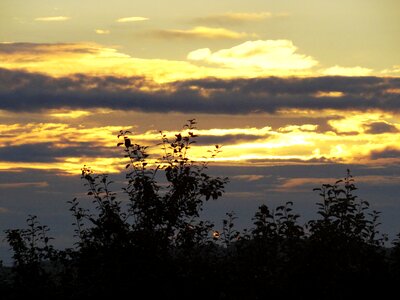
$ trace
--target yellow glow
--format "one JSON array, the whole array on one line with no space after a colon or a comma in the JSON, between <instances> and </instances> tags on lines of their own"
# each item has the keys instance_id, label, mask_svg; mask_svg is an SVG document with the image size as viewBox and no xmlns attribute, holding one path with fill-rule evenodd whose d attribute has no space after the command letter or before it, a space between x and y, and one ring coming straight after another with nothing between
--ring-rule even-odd
<instances>
[{"instance_id":1,"label":"yellow glow","mask_svg":"<svg viewBox=\"0 0 400 300\"><path fill-rule=\"evenodd\" d=\"M321 157L321 153L319 148L316 148L316 149L312 151L313 156L317 158L320 158Z\"/></svg>"},{"instance_id":2,"label":"yellow glow","mask_svg":"<svg viewBox=\"0 0 400 300\"><path fill-rule=\"evenodd\" d=\"M343 97L344 95L344 93L339 91L330 91L328 92L320 91L315 94L315 97Z\"/></svg>"},{"instance_id":3,"label":"yellow glow","mask_svg":"<svg viewBox=\"0 0 400 300\"><path fill-rule=\"evenodd\" d=\"M302 125L290 125L283 127L279 128L278 131L283 132L289 132L296 131L294 132L305 131L314 131L317 129L318 125L309 124L306 124Z\"/></svg>"},{"instance_id":4,"label":"yellow glow","mask_svg":"<svg viewBox=\"0 0 400 300\"><path fill-rule=\"evenodd\" d=\"M144 17L123 17L125 18L120 18L115 21L119 23L133 22L137 22L149 20L148 18Z\"/></svg>"},{"instance_id":5,"label":"yellow glow","mask_svg":"<svg viewBox=\"0 0 400 300\"><path fill-rule=\"evenodd\" d=\"M395 65L391 68L387 69L385 69L382 71L380 72L385 76L396 76L396 77L400 76L400 65Z\"/></svg>"},{"instance_id":6,"label":"yellow glow","mask_svg":"<svg viewBox=\"0 0 400 300\"><path fill-rule=\"evenodd\" d=\"M211 50L208 48L201 48L203 49L198 49L191 52L187 55L187 57L189 60L196 61L206 60L211 54Z\"/></svg>"},{"instance_id":7,"label":"yellow glow","mask_svg":"<svg viewBox=\"0 0 400 300\"><path fill-rule=\"evenodd\" d=\"M339 158L345 156L346 153L345 146L341 144L333 146L330 152L330 154L331 156Z\"/></svg>"},{"instance_id":8,"label":"yellow glow","mask_svg":"<svg viewBox=\"0 0 400 300\"><path fill-rule=\"evenodd\" d=\"M371 69L358 66L354 67L343 67L336 65L334 66L321 71L322 75L337 76L366 76L371 75L371 74L373 70Z\"/></svg>"},{"instance_id":9,"label":"yellow glow","mask_svg":"<svg viewBox=\"0 0 400 300\"><path fill-rule=\"evenodd\" d=\"M68 146L71 142L84 142L91 143L94 145L111 146L115 146L116 142L116 135L122 127L112 126L89 128L81 126L77 127L69 126L68 124L58 123L30 123L26 124L16 124L6 125L0 124L0 131L3 135L0 139L0 146L14 146L39 143L57 143L58 146L64 145Z\"/></svg>"},{"instance_id":10,"label":"yellow glow","mask_svg":"<svg viewBox=\"0 0 400 300\"><path fill-rule=\"evenodd\" d=\"M61 112L57 112L49 113L49 116L59 118L74 118L72 119L79 118L84 116L88 116L92 113L91 112L79 110L72 110L74 111Z\"/></svg>"},{"instance_id":11,"label":"yellow glow","mask_svg":"<svg viewBox=\"0 0 400 300\"><path fill-rule=\"evenodd\" d=\"M380 112L360 113L356 113L348 112L342 119L336 120L330 120L328 123L337 131L342 133L349 132L364 132L365 128L364 126L370 123L375 122L380 122L393 119L393 115L388 113Z\"/></svg>"},{"instance_id":12,"label":"yellow glow","mask_svg":"<svg viewBox=\"0 0 400 300\"><path fill-rule=\"evenodd\" d=\"M121 171L123 163L121 159L113 158L95 158L91 157L89 158L66 158L65 161L59 162L44 163L38 162L33 163L15 162L10 163L8 162L0 162L0 170L26 169L45 170L56 170L64 172L71 175L80 175L81 169L84 165L90 165L91 169L99 173L117 173Z\"/></svg>"},{"instance_id":13,"label":"yellow glow","mask_svg":"<svg viewBox=\"0 0 400 300\"><path fill-rule=\"evenodd\" d=\"M218 128L203 130L196 130L196 132L200 135L225 136L224 135L250 134L261 135L261 136L270 133L270 132L272 128L268 126L260 128L253 127L249 128L236 128L222 129Z\"/></svg>"},{"instance_id":14,"label":"yellow glow","mask_svg":"<svg viewBox=\"0 0 400 300\"><path fill-rule=\"evenodd\" d=\"M41 17L35 18L35 21L54 22L52 21L65 21L70 19L70 17L62 16L54 16L52 17Z\"/></svg>"},{"instance_id":15,"label":"yellow glow","mask_svg":"<svg viewBox=\"0 0 400 300\"><path fill-rule=\"evenodd\" d=\"M110 30L98 29L96 29L95 32L100 35L106 35L110 34Z\"/></svg>"}]
</instances>

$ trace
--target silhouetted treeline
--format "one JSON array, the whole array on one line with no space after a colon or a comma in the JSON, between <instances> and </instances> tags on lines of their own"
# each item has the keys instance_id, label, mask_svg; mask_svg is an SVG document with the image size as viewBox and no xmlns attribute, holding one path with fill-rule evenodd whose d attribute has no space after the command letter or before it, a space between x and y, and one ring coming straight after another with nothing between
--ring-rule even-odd
<instances>
[{"instance_id":1,"label":"silhouetted treeline","mask_svg":"<svg viewBox=\"0 0 400 300\"><path fill-rule=\"evenodd\" d=\"M29 216L26 229L11 229L6 231L8 241L13 251L14 266L0 268L0 299L20 299L37 297L41 299L89 299L113 297L120 299L127 297L134 299L274 299L278 298L315 299L381 298L395 291L400 281L400 242L396 239L390 247L385 246L386 236L378 231L379 213L370 209L368 202L357 198L354 194L356 187L349 170L344 179L315 189L322 199L317 204L318 218L300 225L291 201L273 209L265 205L260 206L253 218L254 227L239 232L234 227L234 213L228 213L221 231L216 231L212 223L198 219L204 201L222 196L228 178L212 177L207 174L207 162L195 163L188 158L187 153L196 136L193 132L195 121L190 119L183 132L175 135L172 141L162 134L163 157L155 165L149 158L146 147L133 143L125 131L118 136L124 140L117 146L123 146L125 156L128 160L126 177L128 182L124 190L129 199L128 207L123 206L110 189L111 183L106 175L96 175L87 167L82 168L82 176L95 205L93 212L82 208L76 198L70 202L70 210L75 218L75 233L77 241L73 248L57 250L52 246L47 227L40 224L35 216ZM155 176L162 171L168 185L158 183ZM216 156L221 147L217 146L210 156Z\"/></svg>"}]
</instances>

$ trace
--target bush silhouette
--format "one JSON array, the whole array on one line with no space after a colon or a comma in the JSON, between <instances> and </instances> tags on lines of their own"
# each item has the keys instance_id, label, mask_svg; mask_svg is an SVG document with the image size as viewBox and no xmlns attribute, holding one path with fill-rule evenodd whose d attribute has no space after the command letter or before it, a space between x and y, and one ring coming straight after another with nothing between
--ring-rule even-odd
<instances>
[{"instance_id":1,"label":"bush silhouette","mask_svg":"<svg viewBox=\"0 0 400 300\"><path fill-rule=\"evenodd\" d=\"M379 213L370 209L368 201L357 199L355 181L348 169L345 179L313 189L322 197L317 204L318 218L303 225L298 224L299 215L293 211L293 202L288 202L273 209L264 204L259 207L253 218L254 226L241 232L235 229L235 213L227 213L221 232L214 229L214 225L199 218L204 202L222 196L228 178L214 177L207 174L208 163L191 161L189 154L191 145L195 142L195 120L188 120L182 131L170 139L161 132L162 157L156 160L148 152L148 148L134 143L128 131L121 131L118 137L126 159L126 186L122 189L128 199L127 207L111 189L112 183L107 174L96 174L88 167L83 167L81 177L88 190L87 194L93 198L94 210L84 209L76 198L70 201L70 211L74 217L76 244L72 249L56 250L51 245L47 227L40 224L35 216L29 216L26 229L11 229L6 231L8 241L13 251L14 264L12 268L0 267L0 290L5 299L18 299L25 297L68 299L87 299L103 297L124 297L178 299L265 299L275 297L295 297L299 299L344 299L352 297L379 297L393 290L400 278L400 241L395 239L392 248L385 247L387 237L379 232ZM209 156L215 157L220 150L218 144Z\"/></svg>"}]
</instances>

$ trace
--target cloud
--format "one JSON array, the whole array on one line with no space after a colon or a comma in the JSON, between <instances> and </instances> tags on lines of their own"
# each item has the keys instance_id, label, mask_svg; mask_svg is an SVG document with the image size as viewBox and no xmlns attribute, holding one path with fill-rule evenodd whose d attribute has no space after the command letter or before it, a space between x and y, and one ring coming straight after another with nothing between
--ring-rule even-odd
<instances>
[{"instance_id":1,"label":"cloud","mask_svg":"<svg viewBox=\"0 0 400 300\"><path fill-rule=\"evenodd\" d=\"M299 52L297 47L289 40L255 40L244 42L230 48L225 48L213 51L208 48L201 48L189 52L186 60L148 59L137 58L121 52L114 48L110 48L95 44L83 43L70 44L66 43L47 44L35 43L0 43L0 68L15 69L23 69L33 72L45 73L54 76L64 76L76 73L84 73L88 75L139 76L151 79L158 83L174 82L175 81L215 77L223 79L240 78L250 78L272 76L321 76L321 72L315 68L318 64L317 60L310 56ZM212 28L204 27L204 30L178 32L178 36L182 34L215 37L219 35L234 38L247 34L245 33L219 31ZM320 98L330 97L341 97L341 91L333 88L316 94ZM384 91L389 94L400 94L399 89L390 88ZM349 72L340 72L349 75Z\"/></svg>"},{"instance_id":2,"label":"cloud","mask_svg":"<svg viewBox=\"0 0 400 300\"><path fill-rule=\"evenodd\" d=\"M384 92L386 93L391 94L400 94L400 89L395 88L393 89L388 89Z\"/></svg>"},{"instance_id":3,"label":"cloud","mask_svg":"<svg viewBox=\"0 0 400 300\"><path fill-rule=\"evenodd\" d=\"M93 112L86 111L82 110L57 110L53 111L48 111L48 115L55 118L66 119L75 119L91 115ZM99 111L95 113L97 114L102 112L100 111L99 113Z\"/></svg>"},{"instance_id":4,"label":"cloud","mask_svg":"<svg viewBox=\"0 0 400 300\"><path fill-rule=\"evenodd\" d=\"M35 21L52 22L66 21L70 19L70 17L62 16L53 16L51 17L41 17L35 18Z\"/></svg>"},{"instance_id":5,"label":"cloud","mask_svg":"<svg viewBox=\"0 0 400 300\"><path fill-rule=\"evenodd\" d=\"M110 34L110 30L98 29L96 29L95 32L100 35L106 35Z\"/></svg>"},{"instance_id":6,"label":"cloud","mask_svg":"<svg viewBox=\"0 0 400 300\"><path fill-rule=\"evenodd\" d=\"M289 125L279 128L278 131L283 132L296 132L307 131L316 131L318 126L319 125L308 124L304 124L302 125Z\"/></svg>"},{"instance_id":7,"label":"cloud","mask_svg":"<svg viewBox=\"0 0 400 300\"><path fill-rule=\"evenodd\" d=\"M378 121L380 122L373 122L365 125L365 133L372 134L392 133L400 132L399 131L397 127L393 125L383 121Z\"/></svg>"},{"instance_id":8,"label":"cloud","mask_svg":"<svg viewBox=\"0 0 400 300\"><path fill-rule=\"evenodd\" d=\"M156 90L151 88L154 83L142 77L92 76L79 74L72 76L56 78L42 74L0 69L0 81L4 84L0 85L0 109L15 111L26 111L46 109L65 108L72 109L103 108L157 112L212 113L244 114L266 112L273 113L280 110L289 109L304 109L321 110L326 109L355 110L376 109L392 111L400 111L400 95L383 93L389 88L400 88L400 78L358 77L330 77L302 78L279 78L275 77L265 78L222 80L224 79L207 79L182 81L161 85ZM344 93L342 97L322 98L314 96L320 91L329 91L333 90Z\"/></svg>"},{"instance_id":9,"label":"cloud","mask_svg":"<svg viewBox=\"0 0 400 300\"><path fill-rule=\"evenodd\" d=\"M40 151L49 154L50 152L58 154L59 156L70 155L70 147L80 148L79 152L84 153L84 148L94 147L103 150L103 147L115 147L115 137L121 128L120 126L101 126L97 123L94 127L79 125L69 125L65 123L31 122L33 123L0 124L0 146L4 154L11 153L15 156L23 156L24 153L31 151L41 155ZM13 152L9 147L13 147L19 154ZM28 148L20 148L23 147L33 147L32 149Z\"/></svg>"},{"instance_id":10,"label":"cloud","mask_svg":"<svg viewBox=\"0 0 400 300\"><path fill-rule=\"evenodd\" d=\"M245 22L261 21L277 17L283 17L288 15L287 13L283 13L261 12L227 12L227 13L211 15L194 19L194 22L198 23L207 24L226 24L228 25L241 24Z\"/></svg>"},{"instance_id":11,"label":"cloud","mask_svg":"<svg viewBox=\"0 0 400 300\"><path fill-rule=\"evenodd\" d=\"M390 68L386 69L385 69L381 71L382 74L388 76L398 76L396 77L400 76L400 65L395 65Z\"/></svg>"},{"instance_id":12,"label":"cloud","mask_svg":"<svg viewBox=\"0 0 400 300\"><path fill-rule=\"evenodd\" d=\"M55 44L23 43L0 43L0 67L11 69L24 69L32 72L36 72L48 74L52 76L64 76L77 73L84 73L89 75L140 76L151 78L158 82L174 81L185 78L199 78L213 74L221 73L221 70L203 68L185 61L180 61L157 59L145 59L135 58L120 52L115 49L103 47L95 44L67 44L63 43ZM221 76L232 76L233 72L227 72L223 70Z\"/></svg>"},{"instance_id":13,"label":"cloud","mask_svg":"<svg viewBox=\"0 0 400 300\"><path fill-rule=\"evenodd\" d=\"M189 53L187 57L190 61L200 62L217 65L228 68L235 69L252 69L256 71L260 74L265 73L271 73L271 71L278 71L299 70L306 70L311 68L318 64L316 60L309 56L296 53L297 49L290 40L257 40L255 41L248 41L228 49L224 49L213 52L208 48L198 49ZM247 73L257 73L253 71Z\"/></svg>"},{"instance_id":14,"label":"cloud","mask_svg":"<svg viewBox=\"0 0 400 300\"><path fill-rule=\"evenodd\" d=\"M280 192L291 192L312 191L313 188L319 187L323 184L333 184L339 179L335 178L331 178L327 177L323 178L319 177L305 177L303 178L281 178L280 182L276 186L272 188L273 191ZM360 175L355 177L355 182L356 186L365 184L369 186L395 186L399 184L400 180L398 176L392 176L388 175L384 176L380 175Z\"/></svg>"},{"instance_id":15,"label":"cloud","mask_svg":"<svg viewBox=\"0 0 400 300\"><path fill-rule=\"evenodd\" d=\"M332 76L369 76L372 72L374 70L367 68L358 66L354 67L342 67L337 65L320 71L323 75Z\"/></svg>"},{"instance_id":16,"label":"cloud","mask_svg":"<svg viewBox=\"0 0 400 300\"><path fill-rule=\"evenodd\" d=\"M400 136L396 133L373 136L360 132L353 136L341 135L330 132L318 132L313 124L278 126L274 131L270 126L262 127L237 127L217 128L206 121L206 129L194 131L199 137L191 148L191 159L202 161L214 144L223 144L222 151L216 158L217 162L226 165L236 165L253 164L259 166L289 164L301 164L306 165L323 164L335 162L348 163L373 163L377 162L386 164L387 160L371 158L371 152L378 151L388 148L395 148L400 142ZM100 119L87 120L71 125L63 123L46 123L45 119L40 119L35 123L5 124L0 126L0 170L18 170L30 168L46 170L52 169L73 174L79 171L84 164L88 164L104 172L118 172L125 164L122 149L116 147L117 140L116 135L120 129L127 129L133 132L132 137L137 144L152 146L148 149L155 159L160 156L160 135L158 130L152 130L136 132L136 128L127 128L123 126L102 126L104 120ZM129 113L115 111L109 121L115 123L115 116L126 125L132 122L140 122L136 117L136 112ZM177 113L173 118L163 110L163 116L147 115L147 119L161 129L160 124L167 120L176 119ZM174 137L176 130L162 131L169 137ZM218 119L221 114L206 119ZM248 115L249 119L258 115ZM322 111L323 115L330 113ZM268 116L264 119L268 123ZM181 114L179 118L186 117Z\"/></svg>"},{"instance_id":17,"label":"cloud","mask_svg":"<svg viewBox=\"0 0 400 300\"><path fill-rule=\"evenodd\" d=\"M44 181L39 181L41 182L16 182L0 183L0 189L14 189L25 188L29 187L30 188L35 187L42 188L47 187L49 186L48 182ZM0 211L1 213L1 209Z\"/></svg>"},{"instance_id":18,"label":"cloud","mask_svg":"<svg viewBox=\"0 0 400 300\"><path fill-rule=\"evenodd\" d=\"M219 27L204 27L200 26L192 29L186 30L164 30L156 31L154 35L165 38L183 38L190 39L194 38L215 39L242 39L248 37L255 37L255 34L250 34L243 32L238 32Z\"/></svg>"},{"instance_id":19,"label":"cloud","mask_svg":"<svg viewBox=\"0 0 400 300\"><path fill-rule=\"evenodd\" d=\"M369 112L354 114L348 114L344 115L340 118L329 120L328 122L334 132L341 134L356 134L365 133L370 134L389 133L393 133L397 132L396 125L393 120L393 115L388 112L375 112L371 111ZM392 122L390 124L389 120Z\"/></svg>"},{"instance_id":20,"label":"cloud","mask_svg":"<svg viewBox=\"0 0 400 300\"><path fill-rule=\"evenodd\" d=\"M341 97L345 95L341 92L337 91L319 91L314 95L319 98L326 97Z\"/></svg>"},{"instance_id":21,"label":"cloud","mask_svg":"<svg viewBox=\"0 0 400 300\"><path fill-rule=\"evenodd\" d=\"M388 147L384 149L371 151L370 156L370 158L374 160L383 159L391 159L393 158L399 160L400 158L400 149L391 147Z\"/></svg>"},{"instance_id":22,"label":"cloud","mask_svg":"<svg viewBox=\"0 0 400 300\"><path fill-rule=\"evenodd\" d=\"M202 135L198 137L197 141L201 144L212 145L216 145L235 144L241 142L250 141L254 141L263 137L267 137L265 135L249 134L225 134L220 136L214 135Z\"/></svg>"},{"instance_id":23,"label":"cloud","mask_svg":"<svg viewBox=\"0 0 400 300\"><path fill-rule=\"evenodd\" d=\"M279 166L288 165L286 166L295 165L305 165L309 166L314 165L321 165L326 164L341 163L341 160L336 158L330 159L325 157L315 158L301 158L300 156L294 157L287 156L285 157L275 157L265 158L263 157L244 160L245 164L250 164L256 166Z\"/></svg>"},{"instance_id":24,"label":"cloud","mask_svg":"<svg viewBox=\"0 0 400 300\"><path fill-rule=\"evenodd\" d=\"M244 181L252 182L254 181L258 181L264 178L266 176L262 175L259 175L252 174L248 175L236 175L231 178L234 179Z\"/></svg>"},{"instance_id":25,"label":"cloud","mask_svg":"<svg viewBox=\"0 0 400 300\"><path fill-rule=\"evenodd\" d=\"M319 187L323 184L332 184L338 179L332 178L321 178L317 177L313 178L309 178L281 178L275 187L272 187L271 190L277 192L289 192L312 191L313 188Z\"/></svg>"},{"instance_id":26,"label":"cloud","mask_svg":"<svg viewBox=\"0 0 400 300\"><path fill-rule=\"evenodd\" d=\"M116 22L121 23L134 22L138 22L145 21L149 20L149 18L143 17L133 16L135 17L125 17L117 19Z\"/></svg>"},{"instance_id":27,"label":"cloud","mask_svg":"<svg viewBox=\"0 0 400 300\"><path fill-rule=\"evenodd\" d=\"M15 162L56 162L59 158L87 156L94 157L112 157L116 152L100 146L93 147L92 143L74 143L71 140L71 145L67 147L57 147L56 144L39 142L32 144L0 147L0 161Z\"/></svg>"},{"instance_id":28,"label":"cloud","mask_svg":"<svg viewBox=\"0 0 400 300\"><path fill-rule=\"evenodd\" d=\"M93 45L72 44L66 43L0 43L0 53L2 59L6 61L11 62L26 61L31 63L34 61L43 61L46 59L51 59L53 54L55 56L62 54L68 54L78 56L78 55L99 53L99 48ZM30 58L26 57L30 55Z\"/></svg>"}]
</instances>

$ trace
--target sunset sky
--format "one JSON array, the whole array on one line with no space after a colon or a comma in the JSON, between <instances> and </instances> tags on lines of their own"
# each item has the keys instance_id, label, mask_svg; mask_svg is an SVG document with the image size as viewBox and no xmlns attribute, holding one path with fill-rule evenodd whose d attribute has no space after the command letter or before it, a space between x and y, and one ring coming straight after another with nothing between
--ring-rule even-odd
<instances>
[{"instance_id":1,"label":"sunset sky","mask_svg":"<svg viewBox=\"0 0 400 300\"><path fill-rule=\"evenodd\" d=\"M236 211L238 225L247 226L258 205L265 203L275 206L292 199L296 210L306 217L313 215L318 197L311 189L323 183L331 183L345 175L350 167L360 189L359 195L382 213L383 230L392 234L400 231L400 34L400 2L396 0L356 0L352 1L288 0L153 1L117 0L112 1L94 0L0 0L0 230L23 225L28 214L35 214L51 227L60 244L68 244L72 229L66 201L83 196L86 191L79 179L81 166L90 165L96 172L112 174L116 191L123 182L124 158L116 146L119 129L132 130L134 142L151 145L150 152L158 154L159 129L173 136L188 119L197 119L198 146L192 149L193 159L200 159L217 143L223 147L210 172L230 177L226 195L217 202L207 204L204 214L218 224L228 211ZM1 244L0 256L8 246Z\"/></svg>"}]
</instances>

